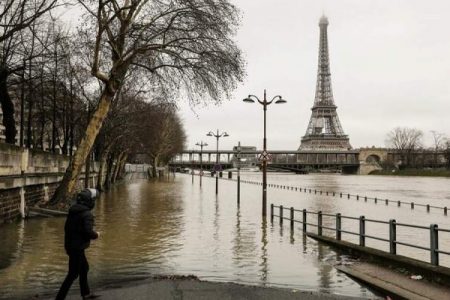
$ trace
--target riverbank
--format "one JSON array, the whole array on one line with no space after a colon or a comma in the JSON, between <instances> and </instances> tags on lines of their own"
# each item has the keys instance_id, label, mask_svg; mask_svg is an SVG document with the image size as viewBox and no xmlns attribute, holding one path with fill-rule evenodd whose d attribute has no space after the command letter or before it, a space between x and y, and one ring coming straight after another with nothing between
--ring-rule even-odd
<instances>
[{"instance_id":1,"label":"riverbank","mask_svg":"<svg viewBox=\"0 0 450 300\"><path fill-rule=\"evenodd\" d=\"M370 175L396 176L412 176L433 177L450 177L450 170L448 169L405 169L401 170L382 170L371 172Z\"/></svg>"},{"instance_id":2,"label":"riverbank","mask_svg":"<svg viewBox=\"0 0 450 300\"><path fill-rule=\"evenodd\" d=\"M102 297L97 299L117 300L130 299L138 300L143 299L149 300L153 299L164 300L180 299L187 300L210 299L261 300L268 299L289 300L300 299L305 300L328 299L362 299L359 297L353 297L315 292L267 287L244 285L226 282L225 283L202 281L192 276L188 277L179 277L167 276L169 277L154 278L133 282L128 282L123 285L117 284L94 292ZM66 298L69 300L79 299L78 290L74 287L71 294Z\"/></svg>"}]
</instances>

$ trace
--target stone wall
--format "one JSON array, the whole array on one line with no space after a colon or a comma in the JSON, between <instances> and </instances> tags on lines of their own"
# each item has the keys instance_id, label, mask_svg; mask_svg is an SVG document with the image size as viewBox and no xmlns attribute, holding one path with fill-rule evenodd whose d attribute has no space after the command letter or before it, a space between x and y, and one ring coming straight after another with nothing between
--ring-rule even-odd
<instances>
[{"instance_id":1,"label":"stone wall","mask_svg":"<svg viewBox=\"0 0 450 300\"><path fill-rule=\"evenodd\" d=\"M13 188L15 189L0 190L0 223L3 223L9 220L12 220L20 215L20 205L21 201L20 188Z\"/></svg>"},{"instance_id":2,"label":"stone wall","mask_svg":"<svg viewBox=\"0 0 450 300\"><path fill-rule=\"evenodd\" d=\"M31 150L7 144L0 143L0 224L26 215L27 207L33 206L40 202L48 201L53 195L63 177L65 171L69 163L69 157L37 150ZM96 162L91 164L89 184L92 188L97 180L99 166ZM79 184L79 189L84 188L84 175L81 174Z\"/></svg>"},{"instance_id":3,"label":"stone wall","mask_svg":"<svg viewBox=\"0 0 450 300\"><path fill-rule=\"evenodd\" d=\"M21 170L22 152L21 148L16 146L2 143L0 143L0 175L6 175L21 174Z\"/></svg>"}]
</instances>

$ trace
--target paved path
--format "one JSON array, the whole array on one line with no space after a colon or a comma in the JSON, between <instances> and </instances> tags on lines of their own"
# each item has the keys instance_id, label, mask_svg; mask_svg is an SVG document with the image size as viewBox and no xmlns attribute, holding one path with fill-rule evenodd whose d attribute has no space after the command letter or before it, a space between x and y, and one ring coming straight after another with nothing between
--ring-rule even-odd
<instances>
[{"instance_id":1,"label":"paved path","mask_svg":"<svg viewBox=\"0 0 450 300\"><path fill-rule=\"evenodd\" d=\"M337 269L349 275L378 288L384 291L395 298L401 297L407 299L439 299L446 300L450 299L450 288L432 283L424 280L413 280L409 276L388 268L377 265L361 262L348 266L336 266Z\"/></svg>"},{"instance_id":2,"label":"paved path","mask_svg":"<svg viewBox=\"0 0 450 300\"><path fill-rule=\"evenodd\" d=\"M117 286L95 292L101 296L99 300L105 299L112 300L138 300L142 299L175 300L214 300L212 299L247 300L287 300L302 299L306 300L327 299L361 299L357 298L311 292L300 291L288 289L270 288L243 285L232 283L217 283L185 279L150 279L131 283L127 283L123 286ZM72 294L67 299L71 300L80 299L80 295ZM78 286L74 285L73 290Z\"/></svg>"}]
</instances>

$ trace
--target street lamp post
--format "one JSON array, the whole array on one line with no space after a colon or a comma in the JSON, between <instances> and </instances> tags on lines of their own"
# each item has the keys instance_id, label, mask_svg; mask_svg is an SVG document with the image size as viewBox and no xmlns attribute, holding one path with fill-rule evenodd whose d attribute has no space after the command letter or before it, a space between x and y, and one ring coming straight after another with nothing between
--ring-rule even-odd
<instances>
[{"instance_id":1,"label":"street lamp post","mask_svg":"<svg viewBox=\"0 0 450 300\"><path fill-rule=\"evenodd\" d=\"M200 188L202 185L202 178L203 174L202 163L202 155L203 147L208 146L208 144L207 143L203 143L203 141L199 142L201 143L195 143L197 144L195 145L200 147Z\"/></svg>"},{"instance_id":2,"label":"street lamp post","mask_svg":"<svg viewBox=\"0 0 450 300\"><path fill-rule=\"evenodd\" d=\"M282 104L287 102L281 97L283 96L278 95L274 97L269 101L267 101L266 96L266 90L264 90L264 97L262 101L255 95L250 95L242 101L249 103L255 103L255 99L259 104L263 105L264 119L264 128L263 149L263 153L259 156L262 161L263 180L262 193L262 215L265 216L267 215L267 160L269 159L267 151L266 128L266 114L267 106L273 103L278 104Z\"/></svg>"},{"instance_id":3,"label":"street lamp post","mask_svg":"<svg viewBox=\"0 0 450 300\"><path fill-rule=\"evenodd\" d=\"M242 143L238 142L237 155L237 204L239 208L240 202L240 177L241 159L241 144Z\"/></svg>"},{"instance_id":4,"label":"street lamp post","mask_svg":"<svg viewBox=\"0 0 450 300\"><path fill-rule=\"evenodd\" d=\"M219 138L222 137L228 137L229 135L225 132L223 132L219 134L219 130L217 129L216 133L215 133L211 131L206 135L208 136L212 136L216 137L216 164L215 168L216 176L216 194L218 194L218 183L219 159L218 146L219 148Z\"/></svg>"}]
</instances>

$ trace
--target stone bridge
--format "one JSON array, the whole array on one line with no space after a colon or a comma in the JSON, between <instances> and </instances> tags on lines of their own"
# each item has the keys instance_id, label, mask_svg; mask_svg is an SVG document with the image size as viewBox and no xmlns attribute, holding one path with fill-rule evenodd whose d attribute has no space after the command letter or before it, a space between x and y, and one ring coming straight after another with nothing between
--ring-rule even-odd
<instances>
[{"instance_id":1,"label":"stone bridge","mask_svg":"<svg viewBox=\"0 0 450 300\"><path fill-rule=\"evenodd\" d=\"M388 156L389 150L385 148L372 148L361 148L359 151L359 167L358 174L367 175L374 171L382 169L381 163L388 161Z\"/></svg>"}]
</instances>

